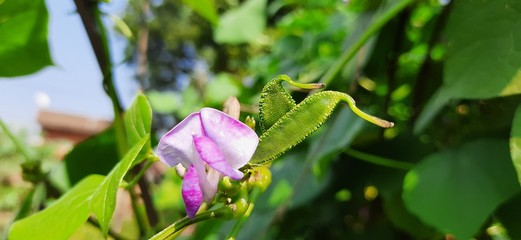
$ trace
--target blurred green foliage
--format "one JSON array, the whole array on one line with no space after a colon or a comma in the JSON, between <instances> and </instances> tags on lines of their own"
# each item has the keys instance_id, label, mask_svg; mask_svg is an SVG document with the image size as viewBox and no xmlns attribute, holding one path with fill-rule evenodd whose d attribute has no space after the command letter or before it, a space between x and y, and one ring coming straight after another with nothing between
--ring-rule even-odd
<instances>
[{"instance_id":1,"label":"blurred green foliage","mask_svg":"<svg viewBox=\"0 0 521 240\"><path fill-rule=\"evenodd\" d=\"M521 159L520 137L521 121L521 90L518 19L521 15L521 3L516 0L447 1L413 0L250 0L162 1L130 0L125 14L115 27L128 37L127 60L138 68L136 77L144 92L124 117L125 139L119 139L111 128L75 146L67 156L65 162L71 183L80 182L55 203L60 206L78 202L90 204L93 192L100 191L93 208L104 220L100 221L103 230L107 232L116 201L115 189L140 174L130 171L132 163L151 157L150 152L155 143L154 134L162 134L188 115L205 106L220 108L227 97L236 95L241 102L242 118L253 116L259 123L258 112L260 94L266 83L279 74L286 74L300 83L326 81L328 89L351 94L365 111L395 122L395 128L381 129L363 122L344 106L336 110L327 122L304 141L277 159L270 167L273 176L271 185L259 198L251 215L239 233L240 239L519 239ZM40 183L38 188L12 182L12 173L37 169L36 173L50 172L49 168L27 165L28 157L0 134L0 210L12 213L19 206L21 218L29 215L69 188L64 176L53 182L61 192L50 194L51 184L39 174L31 182ZM180 192L181 182L174 169L163 171L154 169L150 186L152 210L156 210L158 220L150 225L156 233L184 215ZM222 239L231 231L234 222L221 220L202 221L180 235L182 239ZM33 220L43 217L70 216L51 207L19 222L14 234L24 234ZM60 235L66 238L89 216L85 206L74 208L80 213ZM40 26L32 44L40 46L35 54L45 60L47 55L46 42L38 37L46 34L46 27ZM343 58L369 30L376 30L345 65ZM121 161L115 146L123 140L127 145L142 143ZM27 75L51 62L30 63L17 73L5 73L0 75ZM298 104L310 94L284 84ZM11 56L1 49L17 49L15 43L0 44L0 60ZM43 22L30 18L25 20L40 24L47 23L45 5L39 5ZM147 232L133 225L123 228L129 232ZM48 152L36 148L38 159L46 159ZM0 32L6 31L5 18L0 14ZM393 16L380 27L375 25L384 16ZM102 180L100 176L84 178L95 173L109 175ZM340 65L338 74L325 74ZM5 5L14 1L0 2L0 13ZM98 189L96 185L102 181L108 184ZM151 133L150 145L143 143ZM71 195L84 189L86 194Z\"/></svg>"},{"instance_id":2,"label":"blurred green foliage","mask_svg":"<svg viewBox=\"0 0 521 240\"><path fill-rule=\"evenodd\" d=\"M520 100L518 79L508 71L521 69L521 65L511 60L516 57L515 41L507 43L507 36L516 37L511 20L521 12L516 1L451 2L443 6L439 1L415 1L386 24L375 37L371 38L331 82L327 88L352 94L360 105L374 114L388 117L397 124L394 128L383 130L364 124L345 109L337 110L330 121L308 140L273 163L273 184L261 197L250 219L239 236L248 239L323 238L342 239L439 239L446 233L465 239L474 236L485 239L494 238L487 227L492 226L502 228L501 221L497 222L494 209L519 191L507 146L514 111ZM235 27L251 24L251 32L227 33L226 42L214 34L220 34L220 20L226 26L232 11L241 14L248 11L255 17L254 10L246 10L253 1L215 1L215 10L221 17L217 25L196 7L165 0L158 4L152 4L149 21L152 42L162 41L165 45L178 46L190 41L197 53L196 62L203 62L208 68L204 75L195 67L188 72L189 78L184 88L153 88L147 94L153 95L152 108L180 118L202 106L219 106L228 95L238 96L242 103L244 113L255 116L260 89L277 74L286 74L300 82L317 82L348 47L355 42L374 21L399 1L307 1L273 0L266 3L266 31L258 35L256 20L242 17ZM224 237L231 227L227 222L200 223L192 237L197 240L212 230L217 238ZM124 19L135 19L139 1L135 1ZM156 75L154 62L150 61L150 82L161 81ZM298 103L307 93L292 92ZM514 219L505 217L503 225L508 228ZM508 185L510 189L498 195L493 194ZM138 24L131 24L131 28L139 34ZM190 26L190 31L173 31ZM412 176L417 176L417 184L412 184ZM500 147L491 147L498 142L505 143ZM180 82L174 73L172 82ZM176 11L164 10L175 5ZM174 47L165 51L177 52ZM148 51L149 58L156 52ZM176 101L158 101L169 98Z\"/></svg>"}]
</instances>

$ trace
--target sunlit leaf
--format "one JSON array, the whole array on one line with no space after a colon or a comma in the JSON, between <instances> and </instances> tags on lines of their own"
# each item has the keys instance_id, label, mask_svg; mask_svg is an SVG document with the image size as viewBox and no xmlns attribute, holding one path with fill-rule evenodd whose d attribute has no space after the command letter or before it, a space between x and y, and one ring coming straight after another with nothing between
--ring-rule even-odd
<instances>
[{"instance_id":1,"label":"sunlit leaf","mask_svg":"<svg viewBox=\"0 0 521 240\"><path fill-rule=\"evenodd\" d=\"M90 214L89 203L90 198L104 179L104 176L95 175L91 175L80 182L53 204L49 207L31 216L15 222L10 231L9 238L13 240L35 239L35 238L44 240L67 239L86 221Z\"/></svg>"},{"instance_id":2,"label":"sunlit leaf","mask_svg":"<svg viewBox=\"0 0 521 240\"><path fill-rule=\"evenodd\" d=\"M151 130L152 112L151 107L145 95L139 93L134 100L132 104L125 114L124 118L124 122L127 135L128 146L134 146L149 134ZM142 156L151 150L151 145L149 141L143 148L141 155Z\"/></svg>"},{"instance_id":3,"label":"sunlit leaf","mask_svg":"<svg viewBox=\"0 0 521 240\"><path fill-rule=\"evenodd\" d=\"M266 25L266 21L267 21L265 12L266 6L266 0L247 0L240 6L238 8L229 10L222 15L214 34L214 38L216 42L221 43L236 44L252 42L261 37Z\"/></svg>"},{"instance_id":4,"label":"sunlit leaf","mask_svg":"<svg viewBox=\"0 0 521 240\"><path fill-rule=\"evenodd\" d=\"M520 189L516 179L515 173L509 155L509 148L506 141L498 140L477 140L466 144L459 148L440 152L428 156L415 166L405 177L402 196L407 209L416 215L424 222L431 225L444 232L453 234L459 239L469 239L478 231L497 206L517 193Z\"/></svg>"},{"instance_id":5,"label":"sunlit leaf","mask_svg":"<svg viewBox=\"0 0 521 240\"><path fill-rule=\"evenodd\" d=\"M11 0L1 3L0 10L0 34L1 38L0 53L0 77L10 77L31 74L45 67L53 64L50 54L47 40L48 28L48 14L44 0Z\"/></svg>"},{"instance_id":6,"label":"sunlit leaf","mask_svg":"<svg viewBox=\"0 0 521 240\"><path fill-rule=\"evenodd\" d=\"M516 0L486 0L482 1L454 1L449 19L447 23L446 36L447 41L446 48L447 58L445 63L443 85L430 100L417 123L416 131L423 129L443 106L451 99L481 99L512 95L521 93L521 32L518 30L521 26L518 20L521 16L521 2Z\"/></svg>"},{"instance_id":7,"label":"sunlit leaf","mask_svg":"<svg viewBox=\"0 0 521 240\"><path fill-rule=\"evenodd\" d=\"M103 234L106 236L108 232L109 225L116 206L117 190L123 179L123 178L129 170L138 155L150 138L146 136L136 143L110 173L104 180L100 186L93 195L90 204L90 208L98 220L102 229Z\"/></svg>"},{"instance_id":8,"label":"sunlit leaf","mask_svg":"<svg viewBox=\"0 0 521 240\"><path fill-rule=\"evenodd\" d=\"M521 184L521 105L519 105L516 110L514 119L512 123L512 127L510 139L510 152L513 163L516 170L519 181Z\"/></svg>"},{"instance_id":9,"label":"sunlit leaf","mask_svg":"<svg viewBox=\"0 0 521 240\"><path fill-rule=\"evenodd\" d=\"M215 26L218 22L218 16L214 1L215 0L183 0L183 3L189 6L196 12L207 20Z\"/></svg>"}]
</instances>

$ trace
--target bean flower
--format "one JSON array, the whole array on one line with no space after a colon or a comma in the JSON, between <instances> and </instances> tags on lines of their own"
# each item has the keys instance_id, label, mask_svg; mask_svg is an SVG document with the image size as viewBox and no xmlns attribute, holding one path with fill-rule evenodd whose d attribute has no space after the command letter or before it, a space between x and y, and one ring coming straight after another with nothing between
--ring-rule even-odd
<instances>
[{"instance_id":1,"label":"bean flower","mask_svg":"<svg viewBox=\"0 0 521 240\"><path fill-rule=\"evenodd\" d=\"M258 136L251 128L241 122L218 110L210 108L203 108L198 112L191 114L162 137L158 145L157 152L160 160L172 167L181 164L186 170L182 183L182 195L186 208L187 214L190 218L194 217L203 201L210 202L216 193L219 180L224 176L228 176L236 181L242 179L244 174L238 170L250 160L259 142Z\"/></svg>"}]
</instances>

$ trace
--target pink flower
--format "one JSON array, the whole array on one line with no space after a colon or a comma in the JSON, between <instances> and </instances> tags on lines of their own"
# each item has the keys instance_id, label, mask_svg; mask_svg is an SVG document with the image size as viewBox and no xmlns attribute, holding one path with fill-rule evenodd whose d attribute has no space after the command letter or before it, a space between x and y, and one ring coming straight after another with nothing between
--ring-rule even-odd
<instances>
[{"instance_id":1,"label":"pink flower","mask_svg":"<svg viewBox=\"0 0 521 240\"><path fill-rule=\"evenodd\" d=\"M187 214L191 219L195 216L203 200L208 202L212 200L217 190L218 182L223 175L239 181L244 175L238 169L244 166L251 158L254 153L259 141L258 137L253 130L241 122L218 110L210 108L203 108L200 112L194 113L187 117L162 137L158 145L157 152L160 160L173 167L180 164L187 169L182 185L182 194L186 207Z\"/></svg>"}]
</instances>

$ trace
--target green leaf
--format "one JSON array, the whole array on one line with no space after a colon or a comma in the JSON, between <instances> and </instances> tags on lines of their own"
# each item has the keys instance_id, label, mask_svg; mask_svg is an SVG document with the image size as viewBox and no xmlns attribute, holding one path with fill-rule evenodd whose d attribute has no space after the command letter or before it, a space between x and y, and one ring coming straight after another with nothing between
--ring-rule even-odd
<instances>
[{"instance_id":1,"label":"green leaf","mask_svg":"<svg viewBox=\"0 0 521 240\"><path fill-rule=\"evenodd\" d=\"M3 36L0 46L0 71L0 77L10 77L31 74L45 67L53 64L50 54L47 40L48 28L48 14L44 0L9 0L2 3L0 7L0 36Z\"/></svg>"},{"instance_id":2,"label":"green leaf","mask_svg":"<svg viewBox=\"0 0 521 240\"><path fill-rule=\"evenodd\" d=\"M166 91L162 92L162 91L151 90L146 92L146 95L149 101L152 108L153 112L163 114L171 114L181 107L181 99L180 95L175 92L171 91Z\"/></svg>"},{"instance_id":3,"label":"green leaf","mask_svg":"<svg viewBox=\"0 0 521 240\"><path fill-rule=\"evenodd\" d=\"M105 175L110 172L119 159L115 135L114 127L110 127L98 134L89 138L78 144L66 155L64 159L70 183L72 185L76 183L85 177L91 174L96 174Z\"/></svg>"},{"instance_id":4,"label":"green leaf","mask_svg":"<svg viewBox=\"0 0 521 240\"><path fill-rule=\"evenodd\" d=\"M117 190L127 172L129 171L136 158L140 152L145 146L149 139L148 135L147 135L135 144L129 151L107 176L93 195L90 204L90 208L98 220L102 229L104 236L107 236L110 222L116 206Z\"/></svg>"},{"instance_id":5,"label":"green leaf","mask_svg":"<svg viewBox=\"0 0 521 240\"><path fill-rule=\"evenodd\" d=\"M444 232L453 234L459 239L469 239L477 232L495 208L518 192L520 188L517 183L514 170L508 154L509 148L506 141L484 139L471 142L459 148L440 152L428 156L419 163L405 176L402 195L406 208L419 217L422 221L435 227Z\"/></svg>"},{"instance_id":6,"label":"green leaf","mask_svg":"<svg viewBox=\"0 0 521 240\"><path fill-rule=\"evenodd\" d=\"M517 108L515 114L512 124L512 127L510 139L510 153L515 169L516 170L519 182L521 183L521 103Z\"/></svg>"},{"instance_id":7,"label":"green leaf","mask_svg":"<svg viewBox=\"0 0 521 240\"><path fill-rule=\"evenodd\" d=\"M217 25L218 21L218 15L217 10L215 6L214 0L183 0L184 1L182 2L190 7L197 13L203 17L207 20L213 25Z\"/></svg>"},{"instance_id":8,"label":"green leaf","mask_svg":"<svg viewBox=\"0 0 521 240\"><path fill-rule=\"evenodd\" d=\"M240 88L231 75L222 73L217 75L215 79L207 84L205 88L205 101L209 104L221 105L228 97L233 96L238 96L241 92Z\"/></svg>"},{"instance_id":9,"label":"green leaf","mask_svg":"<svg viewBox=\"0 0 521 240\"><path fill-rule=\"evenodd\" d=\"M428 103L417 124L416 131L421 131L450 99L481 99L512 95L521 93L521 32L518 30L521 26L517 20L521 18L521 2L517 0L485 0L481 1L473 0L471 1L454 1L447 25L446 33L447 45L447 59L445 63L443 85Z\"/></svg>"},{"instance_id":10,"label":"green leaf","mask_svg":"<svg viewBox=\"0 0 521 240\"><path fill-rule=\"evenodd\" d=\"M8 238L14 240L34 239L36 238L44 240L47 239L51 240L58 239L67 239L86 221L90 214L89 204L88 203L92 195L104 178L103 176L95 175L91 175L81 181L52 205L44 210L24 219L15 222L10 231Z\"/></svg>"},{"instance_id":11,"label":"green leaf","mask_svg":"<svg viewBox=\"0 0 521 240\"><path fill-rule=\"evenodd\" d=\"M415 237L415 239L441 239L439 238L432 238L432 236L436 236L436 231L422 223L418 218L410 213L405 207L403 201L399 192L393 192L389 194L382 194L383 203L382 207L385 214L393 224L395 226L399 229L403 230L407 232Z\"/></svg>"},{"instance_id":12,"label":"green leaf","mask_svg":"<svg viewBox=\"0 0 521 240\"><path fill-rule=\"evenodd\" d=\"M132 104L125 114L124 119L125 128L127 135L127 140L128 146L133 146L135 145L148 135L149 135L151 130L151 126L152 112L151 107L145 95L140 93L134 100ZM140 158L145 154L151 151L151 143L147 142L143 149L141 153Z\"/></svg>"},{"instance_id":13,"label":"green leaf","mask_svg":"<svg viewBox=\"0 0 521 240\"><path fill-rule=\"evenodd\" d=\"M229 10L222 15L218 25L214 33L214 38L216 42L221 43L236 44L253 42L262 36L264 30L266 25L266 15L265 11L266 5L266 0L247 0L242 5L237 8Z\"/></svg>"}]
</instances>

